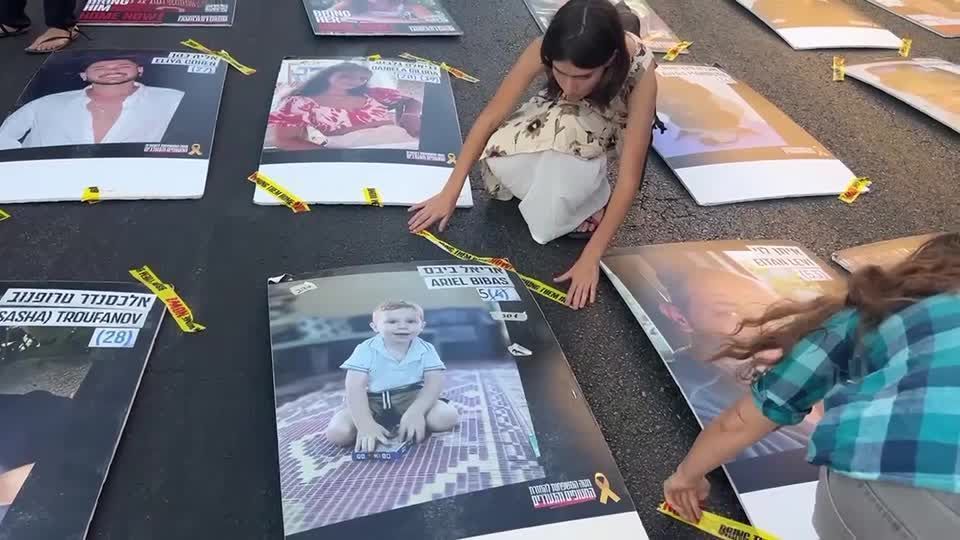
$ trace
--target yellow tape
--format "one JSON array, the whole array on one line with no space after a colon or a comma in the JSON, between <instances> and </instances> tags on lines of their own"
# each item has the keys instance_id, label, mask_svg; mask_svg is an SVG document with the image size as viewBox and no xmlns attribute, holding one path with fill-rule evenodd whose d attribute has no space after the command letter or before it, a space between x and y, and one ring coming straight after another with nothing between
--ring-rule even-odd
<instances>
[{"instance_id":1,"label":"yellow tape","mask_svg":"<svg viewBox=\"0 0 960 540\"><path fill-rule=\"evenodd\" d=\"M839 199L848 204L852 204L862 194L868 191L872 181L865 177L855 178L839 196Z\"/></svg>"},{"instance_id":2,"label":"yellow tape","mask_svg":"<svg viewBox=\"0 0 960 540\"><path fill-rule=\"evenodd\" d=\"M401 58L414 61L418 61L432 64L447 72L454 77L472 83L478 83L479 79L470 75L459 69L449 65L444 62L438 62L411 54L405 52L398 55Z\"/></svg>"},{"instance_id":3,"label":"yellow tape","mask_svg":"<svg viewBox=\"0 0 960 540\"><path fill-rule=\"evenodd\" d=\"M658 511L692 526L717 538L732 540L778 540L778 537L770 533L716 514L704 511L698 524L685 520L664 502L658 507Z\"/></svg>"},{"instance_id":4,"label":"yellow tape","mask_svg":"<svg viewBox=\"0 0 960 540\"><path fill-rule=\"evenodd\" d=\"M367 57L365 58L369 61L378 61L382 59L382 56L379 54L374 54Z\"/></svg>"},{"instance_id":5,"label":"yellow tape","mask_svg":"<svg viewBox=\"0 0 960 540\"><path fill-rule=\"evenodd\" d=\"M182 331L192 333L205 330L204 326L195 322L193 315L189 307L175 291L172 285L162 282L147 265L142 267L132 269L128 272L136 279L150 289L166 306L168 311L175 319Z\"/></svg>"},{"instance_id":6,"label":"yellow tape","mask_svg":"<svg viewBox=\"0 0 960 540\"><path fill-rule=\"evenodd\" d=\"M424 238L456 258L471 262L477 262L501 268L514 273L521 279L530 291L558 303L566 305L567 294L541 281L518 272L512 264L506 259L502 258L480 257L456 247L438 238L428 231L422 231L416 234Z\"/></svg>"},{"instance_id":7,"label":"yellow tape","mask_svg":"<svg viewBox=\"0 0 960 540\"><path fill-rule=\"evenodd\" d=\"M841 56L833 56L832 71L833 75L832 80L835 82L845 81L845 58Z\"/></svg>"},{"instance_id":8,"label":"yellow tape","mask_svg":"<svg viewBox=\"0 0 960 540\"><path fill-rule=\"evenodd\" d=\"M230 53L224 50L214 51L206 47L197 41L192 39L187 39L180 44L201 52L218 57L222 59L243 74L248 76L254 74L257 70L241 63L231 56Z\"/></svg>"},{"instance_id":9,"label":"yellow tape","mask_svg":"<svg viewBox=\"0 0 960 540\"><path fill-rule=\"evenodd\" d=\"M680 54L691 46L694 42L685 41L681 41L666 51L663 59L666 61L672 61L676 59Z\"/></svg>"},{"instance_id":10,"label":"yellow tape","mask_svg":"<svg viewBox=\"0 0 960 540\"><path fill-rule=\"evenodd\" d=\"M367 204L373 206L383 207L383 200L379 192L376 188L364 188L363 191L364 197Z\"/></svg>"},{"instance_id":11,"label":"yellow tape","mask_svg":"<svg viewBox=\"0 0 960 540\"><path fill-rule=\"evenodd\" d=\"M92 204L100 202L100 189L97 187L86 187L81 196L81 202L86 202Z\"/></svg>"},{"instance_id":12,"label":"yellow tape","mask_svg":"<svg viewBox=\"0 0 960 540\"><path fill-rule=\"evenodd\" d=\"M308 212L311 210L308 204L262 173L258 171L250 175L248 179L280 201L295 213Z\"/></svg>"},{"instance_id":13,"label":"yellow tape","mask_svg":"<svg viewBox=\"0 0 960 540\"><path fill-rule=\"evenodd\" d=\"M901 43L899 51L899 55L905 58L909 57L912 47L912 39L904 38Z\"/></svg>"},{"instance_id":14,"label":"yellow tape","mask_svg":"<svg viewBox=\"0 0 960 540\"><path fill-rule=\"evenodd\" d=\"M11 218L11 215L5 211L1 209L0 210L0 221L4 221Z\"/></svg>"}]
</instances>

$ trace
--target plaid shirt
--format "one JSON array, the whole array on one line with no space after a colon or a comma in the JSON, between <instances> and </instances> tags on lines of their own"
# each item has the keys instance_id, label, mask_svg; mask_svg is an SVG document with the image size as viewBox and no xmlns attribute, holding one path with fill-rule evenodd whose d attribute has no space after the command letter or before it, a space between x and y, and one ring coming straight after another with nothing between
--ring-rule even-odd
<instances>
[{"instance_id":1,"label":"plaid shirt","mask_svg":"<svg viewBox=\"0 0 960 540\"><path fill-rule=\"evenodd\" d=\"M933 296L914 304L887 318L875 329L858 338L859 315L853 310L844 310L827 321L822 328L799 342L785 359L756 381L752 390L755 403L766 417L780 425L798 424L817 402L824 400L825 415L812 435L808 448L808 462L829 466L832 470L860 480L879 480L960 494L960 293Z\"/></svg>"}]
</instances>

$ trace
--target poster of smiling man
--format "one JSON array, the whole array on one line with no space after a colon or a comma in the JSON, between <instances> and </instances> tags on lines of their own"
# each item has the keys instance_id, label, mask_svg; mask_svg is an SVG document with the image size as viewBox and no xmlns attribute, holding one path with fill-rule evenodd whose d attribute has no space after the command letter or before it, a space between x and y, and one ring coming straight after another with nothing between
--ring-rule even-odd
<instances>
[{"instance_id":1,"label":"poster of smiling man","mask_svg":"<svg viewBox=\"0 0 960 540\"><path fill-rule=\"evenodd\" d=\"M792 242L735 240L670 244L611 249L603 259L601 267L626 302L667 367L701 426L705 426L749 390L749 375L743 370L750 362L714 356L737 330L741 321L762 315L769 306L781 300L806 300L843 290L842 279L811 253ZM740 454L724 468L754 526L791 539L816 540L811 523L818 470L806 461L807 441L824 411L819 403L799 424L780 428ZM738 334L745 338L747 329Z\"/></svg>"},{"instance_id":2,"label":"poster of smiling man","mask_svg":"<svg viewBox=\"0 0 960 540\"><path fill-rule=\"evenodd\" d=\"M750 11L765 23L795 50L834 48L864 48L897 49L901 46L901 39L866 16L843 0L737 0L737 2Z\"/></svg>"},{"instance_id":3,"label":"poster of smiling man","mask_svg":"<svg viewBox=\"0 0 960 540\"><path fill-rule=\"evenodd\" d=\"M357 267L276 278L267 286L279 449L279 469L285 536L300 539L374 538L389 530L392 537L431 540L457 540L465 538L547 540L596 536L645 540L646 534L611 455L561 349L538 306L519 278L500 268L480 264L428 261Z\"/></svg>"},{"instance_id":4,"label":"poster of smiling man","mask_svg":"<svg viewBox=\"0 0 960 540\"><path fill-rule=\"evenodd\" d=\"M441 190L454 166L461 147L461 134L449 75L434 64L389 59L346 58L286 59L282 63L270 109L259 171L306 202L328 204L367 204L364 193L376 188L384 205L410 205L430 197ZM253 198L256 204L281 204L263 189L257 189ZM459 207L472 206L470 186L467 181L457 203Z\"/></svg>"},{"instance_id":5,"label":"poster of smiling man","mask_svg":"<svg viewBox=\"0 0 960 540\"><path fill-rule=\"evenodd\" d=\"M232 26L235 13L237 0L87 0L79 18L80 23L84 25L125 26Z\"/></svg>"},{"instance_id":6,"label":"poster of smiling man","mask_svg":"<svg viewBox=\"0 0 960 540\"><path fill-rule=\"evenodd\" d=\"M79 201L87 188L98 188L100 199L200 198L203 194L227 65L215 57L197 53L108 50L64 51L51 55L30 81L9 115L0 124L0 202Z\"/></svg>"},{"instance_id":7,"label":"poster of smiling man","mask_svg":"<svg viewBox=\"0 0 960 540\"><path fill-rule=\"evenodd\" d=\"M0 538L6 540L81 539L85 536L135 396L164 313L163 304L137 284L122 283L32 282L0 282Z\"/></svg>"},{"instance_id":8,"label":"poster of smiling man","mask_svg":"<svg viewBox=\"0 0 960 540\"><path fill-rule=\"evenodd\" d=\"M833 195L840 194L854 177L853 173L827 149L777 107L746 84L733 78L721 69L710 66L668 64L657 67L658 92L656 112L665 125L665 131L654 130L653 146L700 206L789 197Z\"/></svg>"},{"instance_id":9,"label":"poster of smiling man","mask_svg":"<svg viewBox=\"0 0 960 540\"><path fill-rule=\"evenodd\" d=\"M391 36L413 36L436 35L441 36L462 35L462 31L439 0L302 0L315 35Z\"/></svg>"}]
</instances>

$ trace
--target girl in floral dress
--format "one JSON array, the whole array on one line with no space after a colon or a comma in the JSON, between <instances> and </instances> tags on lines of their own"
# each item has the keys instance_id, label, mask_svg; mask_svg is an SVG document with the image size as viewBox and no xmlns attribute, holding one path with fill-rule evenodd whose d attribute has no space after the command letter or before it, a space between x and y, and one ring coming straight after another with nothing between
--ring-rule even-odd
<instances>
[{"instance_id":1,"label":"girl in floral dress","mask_svg":"<svg viewBox=\"0 0 960 540\"><path fill-rule=\"evenodd\" d=\"M470 168L479 161L487 189L497 200L522 199L519 208L535 240L543 244L569 233L590 238L570 270L556 278L556 282L570 282L567 303L576 310L594 301L599 277L599 261L625 217L641 184L655 119L656 87L653 55L633 33L624 32L623 18L631 13L618 10L607 0L571 0L559 9L543 37L528 45L472 128L448 182L441 192L411 208L410 231L418 232L438 223L441 231L447 226ZM546 87L514 112L515 107L536 77L546 75ZM607 178L607 164L613 153L619 155L618 181L612 191Z\"/></svg>"}]
</instances>

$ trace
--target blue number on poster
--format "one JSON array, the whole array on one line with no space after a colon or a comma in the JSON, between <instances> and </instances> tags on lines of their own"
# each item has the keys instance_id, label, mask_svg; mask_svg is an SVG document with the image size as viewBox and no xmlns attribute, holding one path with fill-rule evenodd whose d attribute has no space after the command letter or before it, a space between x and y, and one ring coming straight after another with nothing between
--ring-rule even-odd
<instances>
[{"instance_id":1,"label":"blue number on poster","mask_svg":"<svg viewBox=\"0 0 960 540\"><path fill-rule=\"evenodd\" d=\"M102 328L96 328L87 347L94 348L130 348L134 347L140 329Z\"/></svg>"},{"instance_id":2,"label":"blue number on poster","mask_svg":"<svg viewBox=\"0 0 960 540\"><path fill-rule=\"evenodd\" d=\"M509 287L485 287L483 288L477 288L478 293L482 301L493 302L519 301L520 297L515 288Z\"/></svg>"}]
</instances>

